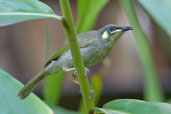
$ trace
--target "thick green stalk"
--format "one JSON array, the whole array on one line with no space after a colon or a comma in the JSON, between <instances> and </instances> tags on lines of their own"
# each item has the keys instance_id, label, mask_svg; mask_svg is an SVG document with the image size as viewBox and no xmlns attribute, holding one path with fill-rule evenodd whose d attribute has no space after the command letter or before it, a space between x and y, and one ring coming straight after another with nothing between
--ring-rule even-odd
<instances>
[{"instance_id":1,"label":"thick green stalk","mask_svg":"<svg viewBox=\"0 0 171 114\"><path fill-rule=\"evenodd\" d=\"M95 95L94 99L94 103L96 107L97 106L101 96L103 88L102 79L102 75L97 73L98 74L92 75L91 83L90 81L91 85L91 86L93 90ZM78 108L79 112L84 112L84 108L83 99L81 99L79 106L79 110Z\"/></svg>"},{"instance_id":2,"label":"thick green stalk","mask_svg":"<svg viewBox=\"0 0 171 114\"><path fill-rule=\"evenodd\" d=\"M146 35L143 32L138 21L138 19L134 8L133 1L131 0L121 0L121 3L127 15L129 21L132 27L133 26L134 28L133 33L134 33L137 46L137 50L139 54L141 62L145 72L145 77L144 92L144 96L147 101L162 101L164 100L164 96L162 91L161 86L157 77L157 74L153 61L150 49L147 39Z\"/></svg>"},{"instance_id":3,"label":"thick green stalk","mask_svg":"<svg viewBox=\"0 0 171 114\"><path fill-rule=\"evenodd\" d=\"M80 84L80 86L82 93L84 103L86 112L90 111L93 108L94 104L93 98L91 99L89 99L87 98L91 96L90 88L87 77L83 75L85 74L84 66L84 63L83 63L80 51L77 40L74 26L72 16L70 7L69 2L68 0L60 0L60 4L64 18L63 18L62 22L65 35L70 48L73 60L73 62L77 72L78 80Z\"/></svg>"}]
</instances>

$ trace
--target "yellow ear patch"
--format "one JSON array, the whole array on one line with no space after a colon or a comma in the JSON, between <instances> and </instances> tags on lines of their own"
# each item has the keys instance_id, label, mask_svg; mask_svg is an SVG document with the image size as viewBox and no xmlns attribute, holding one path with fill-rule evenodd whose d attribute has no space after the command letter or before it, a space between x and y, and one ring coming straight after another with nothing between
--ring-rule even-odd
<instances>
[{"instance_id":1,"label":"yellow ear patch","mask_svg":"<svg viewBox=\"0 0 171 114\"><path fill-rule=\"evenodd\" d=\"M103 40L104 39L107 39L109 36L108 32L106 30L102 35Z\"/></svg>"}]
</instances>

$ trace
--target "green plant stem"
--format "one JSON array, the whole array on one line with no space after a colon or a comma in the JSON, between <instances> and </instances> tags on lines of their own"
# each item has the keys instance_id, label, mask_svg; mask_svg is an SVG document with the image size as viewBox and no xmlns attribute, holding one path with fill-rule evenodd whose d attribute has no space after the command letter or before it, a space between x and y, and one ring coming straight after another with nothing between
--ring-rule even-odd
<instances>
[{"instance_id":1,"label":"green plant stem","mask_svg":"<svg viewBox=\"0 0 171 114\"><path fill-rule=\"evenodd\" d=\"M121 0L121 3L127 15L129 21L132 27L133 26L134 28L133 33L134 33L137 46L137 50L139 54L141 62L145 72L145 77L144 92L144 96L147 101L162 101L164 100L164 96L162 91L161 86L157 77L157 73L153 62L151 53L150 48L148 43L147 38L143 32L138 21L138 19L134 8L133 1L131 0Z\"/></svg>"},{"instance_id":2,"label":"green plant stem","mask_svg":"<svg viewBox=\"0 0 171 114\"><path fill-rule=\"evenodd\" d=\"M94 100L95 107L96 106L97 106L102 93L103 87L102 81L102 77L101 74L97 74L93 75L90 84L91 82L91 86L93 90L95 95ZM84 112L84 108L83 99L81 99L79 106L79 110L78 108L79 112Z\"/></svg>"},{"instance_id":3,"label":"green plant stem","mask_svg":"<svg viewBox=\"0 0 171 114\"><path fill-rule=\"evenodd\" d=\"M87 77L83 74L85 74L84 66L81 55L77 40L74 26L72 16L70 7L69 2L68 0L59 0L60 4L64 18L63 17L62 23L65 35L70 48L73 60L74 65L76 69L77 74L79 83L80 83L80 86L82 93L85 109L86 112L90 111L93 107L94 106L94 102L93 98L91 99L89 99L87 98L91 96L90 88Z\"/></svg>"}]
</instances>

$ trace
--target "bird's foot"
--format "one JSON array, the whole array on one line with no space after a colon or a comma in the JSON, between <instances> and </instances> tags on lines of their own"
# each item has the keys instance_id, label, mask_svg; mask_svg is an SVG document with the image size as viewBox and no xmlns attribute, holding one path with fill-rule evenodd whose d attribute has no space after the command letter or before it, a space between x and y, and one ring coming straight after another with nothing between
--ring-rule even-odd
<instances>
[{"instance_id":1,"label":"bird's foot","mask_svg":"<svg viewBox=\"0 0 171 114\"><path fill-rule=\"evenodd\" d=\"M90 88L91 95L87 98L90 99L92 99L95 95L93 90L94 89ZM80 94L82 94L81 90L80 89Z\"/></svg>"},{"instance_id":2,"label":"bird's foot","mask_svg":"<svg viewBox=\"0 0 171 114\"><path fill-rule=\"evenodd\" d=\"M74 83L79 84L77 76L76 70L75 70L71 77L71 79ZM87 76L87 74L91 71L87 68L85 68L85 76Z\"/></svg>"},{"instance_id":3,"label":"bird's foot","mask_svg":"<svg viewBox=\"0 0 171 114\"><path fill-rule=\"evenodd\" d=\"M88 98L88 99L92 99L95 95L93 89L91 87L90 89L91 94Z\"/></svg>"},{"instance_id":4,"label":"bird's foot","mask_svg":"<svg viewBox=\"0 0 171 114\"><path fill-rule=\"evenodd\" d=\"M85 76L87 76L90 71L88 68L85 68ZM77 75L77 73L75 69L74 74L76 77Z\"/></svg>"}]
</instances>

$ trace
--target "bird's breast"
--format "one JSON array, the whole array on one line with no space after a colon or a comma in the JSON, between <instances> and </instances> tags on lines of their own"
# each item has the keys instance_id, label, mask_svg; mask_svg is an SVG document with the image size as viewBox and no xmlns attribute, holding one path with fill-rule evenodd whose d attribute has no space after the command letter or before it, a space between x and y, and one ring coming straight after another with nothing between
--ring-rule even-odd
<instances>
[{"instance_id":1,"label":"bird's breast","mask_svg":"<svg viewBox=\"0 0 171 114\"><path fill-rule=\"evenodd\" d=\"M93 45L95 46L91 46L87 48L83 49L81 49L81 52L85 66L88 68L90 68L101 61L107 56L110 51L112 47L108 45Z\"/></svg>"}]
</instances>

